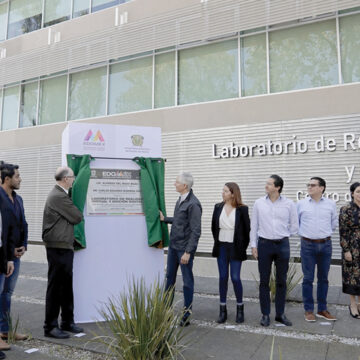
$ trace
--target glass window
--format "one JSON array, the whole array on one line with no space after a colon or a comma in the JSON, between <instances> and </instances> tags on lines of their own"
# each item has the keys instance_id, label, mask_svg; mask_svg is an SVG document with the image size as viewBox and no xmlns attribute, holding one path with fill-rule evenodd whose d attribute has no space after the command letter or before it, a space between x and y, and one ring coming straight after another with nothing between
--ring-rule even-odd
<instances>
[{"instance_id":1,"label":"glass window","mask_svg":"<svg viewBox=\"0 0 360 360\"><path fill-rule=\"evenodd\" d=\"M18 127L18 122L19 100L19 85L14 87L6 88L5 87L3 97L2 120L2 130L14 129Z\"/></svg>"},{"instance_id":2,"label":"glass window","mask_svg":"<svg viewBox=\"0 0 360 360\"><path fill-rule=\"evenodd\" d=\"M156 55L155 60L155 108L170 106L175 106L175 52L171 52L158 55Z\"/></svg>"},{"instance_id":3,"label":"glass window","mask_svg":"<svg viewBox=\"0 0 360 360\"><path fill-rule=\"evenodd\" d=\"M265 94L267 91L267 70L266 47L266 33L257 35L245 37L241 39L241 72L242 92L242 96L248 96L261 94Z\"/></svg>"},{"instance_id":4,"label":"glass window","mask_svg":"<svg viewBox=\"0 0 360 360\"><path fill-rule=\"evenodd\" d=\"M270 32L270 84L271 92L275 92L331 85L338 83L338 71L336 30L335 19L282 30Z\"/></svg>"},{"instance_id":5,"label":"glass window","mask_svg":"<svg viewBox=\"0 0 360 360\"><path fill-rule=\"evenodd\" d=\"M118 0L92 0L92 12L94 12L113 6L117 5L121 2ZM125 1L120 1L123 2Z\"/></svg>"},{"instance_id":6,"label":"glass window","mask_svg":"<svg viewBox=\"0 0 360 360\"><path fill-rule=\"evenodd\" d=\"M19 127L23 127L34 126L36 125L37 107L38 89L38 82L22 85L21 89L20 108Z\"/></svg>"},{"instance_id":7,"label":"glass window","mask_svg":"<svg viewBox=\"0 0 360 360\"><path fill-rule=\"evenodd\" d=\"M342 71L343 79L345 83L360 81L360 14L349 16L340 18L340 34Z\"/></svg>"},{"instance_id":8,"label":"glass window","mask_svg":"<svg viewBox=\"0 0 360 360\"><path fill-rule=\"evenodd\" d=\"M2 41L6 39L6 28L8 12L8 4L6 3L0 3L0 41Z\"/></svg>"},{"instance_id":9,"label":"glass window","mask_svg":"<svg viewBox=\"0 0 360 360\"><path fill-rule=\"evenodd\" d=\"M179 51L178 89L179 95L178 100L179 104L184 104L230 98L234 98L238 96L238 51L237 40L232 40Z\"/></svg>"},{"instance_id":10,"label":"glass window","mask_svg":"<svg viewBox=\"0 0 360 360\"><path fill-rule=\"evenodd\" d=\"M41 28L42 14L42 0L11 0L10 3L9 24L8 27L8 38L10 38L26 33L36 30Z\"/></svg>"},{"instance_id":11,"label":"glass window","mask_svg":"<svg viewBox=\"0 0 360 360\"><path fill-rule=\"evenodd\" d=\"M71 0L45 0L44 26L50 26L70 19L71 7Z\"/></svg>"},{"instance_id":12,"label":"glass window","mask_svg":"<svg viewBox=\"0 0 360 360\"><path fill-rule=\"evenodd\" d=\"M74 0L73 5L73 16L74 18L79 17L85 15L89 13L89 0Z\"/></svg>"},{"instance_id":13,"label":"glass window","mask_svg":"<svg viewBox=\"0 0 360 360\"><path fill-rule=\"evenodd\" d=\"M72 74L70 76L69 110L68 119L71 120L105 115L106 107L106 100L105 102L106 94L107 72L106 66L99 68Z\"/></svg>"},{"instance_id":14,"label":"glass window","mask_svg":"<svg viewBox=\"0 0 360 360\"><path fill-rule=\"evenodd\" d=\"M109 101L109 112L110 114L149 109L152 107L152 57L147 57L116 64L110 66Z\"/></svg>"},{"instance_id":15,"label":"glass window","mask_svg":"<svg viewBox=\"0 0 360 360\"><path fill-rule=\"evenodd\" d=\"M65 121L66 113L66 101L67 79L67 75L44 80L41 81L40 90L39 122L39 124L47 124Z\"/></svg>"}]
</instances>

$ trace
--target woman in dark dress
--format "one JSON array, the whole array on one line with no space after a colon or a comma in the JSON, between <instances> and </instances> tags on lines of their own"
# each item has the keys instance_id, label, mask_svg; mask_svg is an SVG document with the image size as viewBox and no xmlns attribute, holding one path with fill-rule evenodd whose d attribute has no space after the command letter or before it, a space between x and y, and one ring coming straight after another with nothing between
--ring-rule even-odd
<instances>
[{"instance_id":1,"label":"woman in dark dress","mask_svg":"<svg viewBox=\"0 0 360 360\"><path fill-rule=\"evenodd\" d=\"M225 184L222 194L223 202L216 204L214 210L212 220L212 232L214 239L214 245L212 255L217 258L219 273L220 311L218 323L224 323L227 319L227 313L226 302L228 285L229 267L237 302L236 322L241 324L244 320L244 308L242 294L242 285L240 277L240 273L242 261L247 260L246 250L248 246L249 242L250 222L248 212L248 207L243 204L239 187L236 183L230 182Z\"/></svg>"},{"instance_id":2,"label":"woman in dark dress","mask_svg":"<svg viewBox=\"0 0 360 360\"><path fill-rule=\"evenodd\" d=\"M350 189L352 200L351 202L340 209L339 224L340 240L340 244L342 248L342 270L343 292L350 295L350 305L349 307L350 315L355 318L360 318L359 311L360 313L360 183L358 182L351 185Z\"/></svg>"}]
</instances>

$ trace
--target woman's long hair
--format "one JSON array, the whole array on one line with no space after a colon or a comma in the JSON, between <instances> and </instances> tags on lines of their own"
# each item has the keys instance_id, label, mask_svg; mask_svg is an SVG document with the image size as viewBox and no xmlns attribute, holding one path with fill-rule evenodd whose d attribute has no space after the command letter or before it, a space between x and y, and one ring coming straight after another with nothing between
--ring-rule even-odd
<instances>
[{"instance_id":1,"label":"woman's long hair","mask_svg":"<svg viewBox=\"0 0 360 360\"><path fill-rule=\"evenodd\" d=\"M242 199L240 189L237 183L233 182L232 182L225 183L225 186L228 187L228 188L233 195L234 195L231 202L231 205L235 208L246 205L242 202Z\"/></svg>"}]
</instances>

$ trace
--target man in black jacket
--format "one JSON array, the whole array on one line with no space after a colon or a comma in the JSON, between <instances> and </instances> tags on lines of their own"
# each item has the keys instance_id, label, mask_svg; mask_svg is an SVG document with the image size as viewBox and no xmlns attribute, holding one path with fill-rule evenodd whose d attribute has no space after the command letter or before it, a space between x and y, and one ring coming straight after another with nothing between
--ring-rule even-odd
<instances>
[{"instance_id":1,"label":"man in black jacket","mask_svg":"<svg viewBox=\"0 0 360 360\"><path fill-rule=\"evenodd\" d=\"M14 225L8 209L4 204L3 200L0 196L0 292L2 292L4 287L5 280L11 276L14 270L14 242L13 233ZM11 348L5 341L1 340L0 345L0 350L8 350ZM6 357L4 353L0 351L0 359L4 359Z\"/></svg>"},{"instance_id":2,"label":"man in black jacket","mask_svg":"<svg viewBox=\"0 0 360 360\"><path fill-rule=\"evenodd\" d=\"M45 243L48 262L48 283L46 297L46 309L44 331L45 336L64 339L70 336L62 330L78 333L84 331L74 323L73 283L74 231L74 225L80 223L82 219L82 214L69 197L68 191L71 188L75 178L72 169L65 167L57 168L55 175L55 179L57 183L48 196L44 209L42 238ZM58 326L58 318L61 308L61 330Z\"/></svg>"},{"instance_id":3,"label":"man in black jacket","mask_svg":"<svg viewBox=\"0 0 360 360\"><path fill-rule=\"evenodd\" d=\"M201 232L201 222L202 208L199 201L192 191L193 179L192 175L188 172L184 172L178 176L174 185L180 196L176 204L174 212L174 217L164 217L160 210L160 220L172 224L170 236L170 244L168 249L166 283L166 290L173 290L176 281L177 271L180 264L183 280L184 306L184 312L183 317L180 323L181 326L186 326L190 324L189 317L191 313L194 289L194 279L192 270L194 255L196 251Z\"/></svg>"},{"instance_id":4,"label":"man in black jacket","mask_svg":"<svg viewBox=\"0 0 360 360\"><path fill-rule=\"evenodd\" d=\"M14 246L15 246L13 255L14 261L14 270L13 274L5 279L3 290L0 294L0 334L1 338L6 340L8 336L9 326L9 316L11 308L11 297L14 291L20 271L20 259L24 254L27 248L28 226L25 217L23 202L22 197L14 191L19 189L22 180L19 171L19 166L5 163L1 165L1 176L0 197L3 202L4 207L11 218L13 225L13 234ZM15 332L14 337L15 340L25 340L29 336ZM0 341L0 350L3 344Z\"/></svg>"}]
</instances>

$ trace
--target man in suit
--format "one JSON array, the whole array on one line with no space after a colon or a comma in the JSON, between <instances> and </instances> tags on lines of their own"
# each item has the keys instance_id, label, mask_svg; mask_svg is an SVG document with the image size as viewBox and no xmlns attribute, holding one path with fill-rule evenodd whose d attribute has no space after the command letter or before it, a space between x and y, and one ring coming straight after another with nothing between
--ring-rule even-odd
<instances>
[{"instance_id":1,"label":"man in suit","mask_svg":"<svg viewBox=\"0 0 360 360\"><path fill-rule=\"evenodd\" d=\"M0 196L0 292L2 292L6 278L10 277L14 270L14 264L13 260L14 256L14 249L13 228L13 224L8 210L4 203L3 199ZM10 347L5 341L1 340L0 342L0 359L5 359L6 356L1 350L9 350Z\"/></svg>"},{"instance_id":2,"label":"man in suit","mask_svg":"<svg viewBox=\"0 0 360 360\"><path fill-rule=\"evenodd\" d=\"M14 246L15 246L13 255L14 261L14 270L11 276L5 278L4 286L0 295L0 337L5 340L7 340L9 328L9 317L11 309L11 297L14 291L20 271L20 259L24 254L27 249L28 226L25 217L23 202L21 196L14 191L19 189L22 180L19 171L19 166L5 163L1 165L1 178L0 195L3 205L11 219L13 226L13 236ZM15 332L14 336L15 340L26 340L29 336ZM1 350L3 344L0 342L0 348Z\"/></svg>"},{"instance_id":3,"label":"man in suit","mask_svg":"<svg viewBox=\"0 0 360 360\"><path fill-rule=\"evenodd\" d=\"M59 167L55 174L56 185L48 196L44 209L42 237L46 247L48 266L48 283L46 297L46 309L44 331L45 336L63 339L68 338L69 334L64 331L79 333L84 330L74 323L73 283L74 231L74 225L80 223L82 219L82 214L78 208L74 205L69 195L69 189L71 188L75 178L74 174L71 168L67 167ZM59 329L58 320L61 308L61 324Z\"/></svg>"},{"instance_id":4,"label":"man in suit","mask_svg":"<svg viewBox=\"0 0 360 360\"><path fill-rule=\"evenodd\" d=\"M261 326L270 326L270 292L269 285L272 263L275 262L276 272L276 291L275 302L276 312L275 321L279 322L287 326L292 326L291 321L284 315L286 295L286 282L290 255L289 236L297 233L298 229L298 221L295 203L281 194L284 182L280 176L276 175L271 175L266 183L265 190L267 195L255 201L251 221L251 227L250 238L253 257L258 260L258 265L260 277L260 283L259 292L261 311L263 316L260 322Z\"/></svg>"},{"instance_id":5,"label":"man in suit","mask_svg":"<svg viewBox=\"0 0 360 360\"><path fill-rule=\"evenodd\" d=\"M189 317L191 313L192 307L194 288L194 279L192 270L195 251L196 251L201 232L201 222L202 208L199 201L192 191L193 179L192 175L187 172L183 172L177 177L174 185L176 190L180 195L176 204L173 217L164 217L160 210L160 220L172 224L170 236L170 244L168 249L166 281L166 290L173 290L176 281L177 271L180 264L183 279L184 311L180 326L186 326L190 324Z\"/></svg>"}]
</instances>

